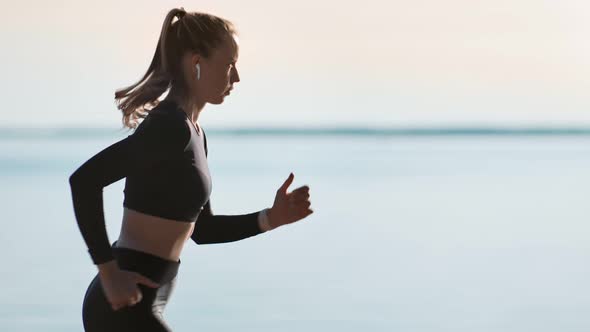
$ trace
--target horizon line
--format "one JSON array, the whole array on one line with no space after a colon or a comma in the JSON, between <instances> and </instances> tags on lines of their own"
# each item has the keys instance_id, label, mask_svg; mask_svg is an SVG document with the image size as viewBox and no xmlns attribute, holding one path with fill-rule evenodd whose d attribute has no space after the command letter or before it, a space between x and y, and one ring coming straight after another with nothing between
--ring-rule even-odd
<instances>
[{"instance_id":1,"label":"horizon line","mask_svg":"<svg viewBox=\"0 0 590 332\"><path fill-rule=\"evenodd\" d=\"M309 127L305 128L289 126L255 127L220 126L205 129L205 133L211 133L215 135L232 136L238 135L245 136L486 136L490 135L497 136L535 136L590 135L590 127L556 126L419 126L391 127L357 126ZM8 127L0 127L0 139L38 138L95 137L106 137L111 135L132 134L134 130L125 128L71 126L67 127L29 127L20 128Z\"/></svg>"}]
</instances>

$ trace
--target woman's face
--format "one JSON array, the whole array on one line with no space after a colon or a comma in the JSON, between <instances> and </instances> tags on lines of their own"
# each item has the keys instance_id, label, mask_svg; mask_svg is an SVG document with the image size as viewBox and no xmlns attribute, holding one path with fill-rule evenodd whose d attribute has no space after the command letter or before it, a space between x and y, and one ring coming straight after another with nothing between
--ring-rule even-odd
<instances>
[{"instance_id":1,"label":"woman's face","mask_svg":"<svg viewBox=\"0 0 590 332\"><path fill-rule=\"evenodd\" d=\"M213 104L220 104L233 88L233 84L240 81L239 75L236 66L239 50L237 37L233 36L219 46L211 55L209 59L206 59L197 55L192 56L192 74L194 87L197 93L205 102ZM200 64L200 80L197 80L197 73L196 64Z\"/></svg>"}]
</instances>

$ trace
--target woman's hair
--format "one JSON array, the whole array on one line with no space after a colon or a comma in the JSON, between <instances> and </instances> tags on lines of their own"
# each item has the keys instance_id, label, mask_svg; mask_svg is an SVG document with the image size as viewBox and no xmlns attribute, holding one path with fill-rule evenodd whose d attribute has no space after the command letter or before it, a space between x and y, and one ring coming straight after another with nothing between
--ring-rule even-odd
<instances>
[{"instance_id":1,"label":"woman's hair","mask_svg":"<svg viewBox=\"0 0 590 332\"><path fill-rule=\"evenodd\" d=\"M170 10L164 20L157 46L149 68L141 80L131 86L115 91L115 97L117 108L123 112L123 125L130 128L137 128L139 118L145 118L151 109L159 103L158 98L171 87L178 90L181 95L187 95L188 88L183 75L181 61L183 54L187 51L199 53L203 58L208 58L211 54L225 39L237 33L232 22L214 15L200 12L186 12L183 7ZM174 22L172 22L175 17L179 18Z\"/></svg>"}]
</instances>

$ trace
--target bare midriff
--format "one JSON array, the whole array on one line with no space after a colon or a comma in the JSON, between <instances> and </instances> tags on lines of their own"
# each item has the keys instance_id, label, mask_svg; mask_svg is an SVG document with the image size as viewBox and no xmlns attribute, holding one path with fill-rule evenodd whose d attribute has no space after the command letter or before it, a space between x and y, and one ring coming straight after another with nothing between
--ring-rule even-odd
<instances>
[{"instance_id":1,"label":"bare midriff","mask_svg":"<svg viewBox=\"0 0 590 332\"><path fill-rule=\"evenodd\" d=\"M194 227L195 223L164 218L146 214L124 207L123 217L120 234L117 243L117 247L123 247L145 252L172 261L178 261L185 242L189 239Z\"/></svg>"}]
</instances>

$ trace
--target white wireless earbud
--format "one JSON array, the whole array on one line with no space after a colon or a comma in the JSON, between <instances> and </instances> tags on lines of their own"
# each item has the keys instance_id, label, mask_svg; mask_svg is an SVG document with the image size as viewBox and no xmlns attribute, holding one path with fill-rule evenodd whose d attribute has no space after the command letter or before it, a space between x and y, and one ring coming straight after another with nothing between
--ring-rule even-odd
<instances>
[{"instance_id":1,"label":"white wireless earbud","mask_svg":"<svg viewBox=\"0 0 590 332\"><path fill-rule=\"evenodd\" d=\"M200 80L200 64L196 64L197 74L197 79Z\"/></svg>"}]
</instances>

